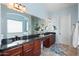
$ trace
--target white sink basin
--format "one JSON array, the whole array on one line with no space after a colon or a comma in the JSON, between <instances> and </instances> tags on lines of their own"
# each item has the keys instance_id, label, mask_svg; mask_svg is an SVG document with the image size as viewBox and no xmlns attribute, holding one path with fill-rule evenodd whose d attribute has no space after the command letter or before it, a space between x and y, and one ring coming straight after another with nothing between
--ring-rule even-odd
<instances>
[{"instance_id":1,"label":"white sink basin","mask_svg":"<svg viewBox=\"0 0 79 59\"><path fill-rule=\"evenodd\" d=\"M41 34L40 36L39 34L39 37L43 37L45 36Z\"/></svg>"},{"instance_id":2,"label":"white sink basin","mask_svg":"<svg viewBox=\"0 0 79 59\"><path fill-rule=\"evenodd\" d=\"M19 41L14 41L18 44L21 44L26 41L24 40L17 40Z\"/></svg>"},{"instance_id":3,"label":"white sink basin","mask_svg":"<svg viewBox=\"0 0 79 59\"><path fill-rule=\"evenodd\" d=\"M16 45L21 44L27 41L23 40L19 40L14 42L13 42L9 44L7 44L7 47L11 47Z\"/></svg>"},{"instance_id":4,"label":"white sink basin","mask_svg":"<svg viewBox=\"0 0 79 59\"><path fill-rule=\"evenodd\" d=\"M14 42L10 44L7 44L7 48L10 47L17 45L18 44Z\"/></svg>"},{"instance_id":5,"label":"white sink basin","mask_svg":"<svg viewBox=\"0 0 79 59\"><path fill-rule=\"evenodd\" d=\"M26 41L25 39L25 42L29 42L28 38Z\"/></svg>"}]
</instances>

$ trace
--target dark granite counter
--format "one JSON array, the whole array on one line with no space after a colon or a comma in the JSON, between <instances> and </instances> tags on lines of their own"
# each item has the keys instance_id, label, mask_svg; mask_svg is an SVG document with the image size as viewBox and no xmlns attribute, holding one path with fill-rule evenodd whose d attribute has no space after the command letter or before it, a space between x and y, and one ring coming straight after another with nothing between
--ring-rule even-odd
<instances>
[{"instance_id":1,"label":"dark granite counter","mask_svg":"<svg viewBox=\"0 0 79 59\"><path fill-rule=\"evenodd\" d=\"M38 39L45 40L42 38L44 38L50 35L54 35L50 33L49 34L41 35L36 35L35 37L31 37L30 35L30 37L26 36L20 37L21 38L16 37L17 40L12 40L12 42L11 43L3 44L0 46L0 52L1 52L8 49L15 47L16 47L25 43L33 42L33 41Z\"/></svg>"}]
</instances>

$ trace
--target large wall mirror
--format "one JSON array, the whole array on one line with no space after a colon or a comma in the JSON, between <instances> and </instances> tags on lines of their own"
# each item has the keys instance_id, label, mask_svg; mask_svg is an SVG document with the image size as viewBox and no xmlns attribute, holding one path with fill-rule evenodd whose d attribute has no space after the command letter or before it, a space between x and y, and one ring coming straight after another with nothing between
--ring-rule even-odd
<instances>
[{"instance_id":1,"label":"large wall mirror","mask_svg":"<svg viewBox=\"0 0 79 59\"><path fill-rule=\"evenodd\" d=\"M23 13L10 9L3 5L2 6L1 10L2 9L1 13L2 15L2 22L1 20L2 23L1 24L2 28L1 26L1 31L4 36L4 38L15 37L17 35L18 36L27 35L36 34L40 33L40 29L41 31L44 25L43 22L44 22L42 18L41 20L40 18L33 15L27 14L28 13ZM44 30L44 29L43 28L43 30Z\"/></svg>"},{"instance_id":2,"label":"large wall mirror","mask_svg":"<svg viewBox=\"0 0 79 59\"><path fill-rule=\"evenodd\" d=\"M45 32L44 29L45 31L45 27L44 20L40 18L35 16L31 16L32 22L31 21L32 25L32 33L35 34L40 34Z\"/></svg>"},{"instance_id":3,"label":"large wall mirror","mask_svg":"<svg viewBox=\"0 0 79 59\"><path fill-rule=\"evenodd\" d=\"M14 13L8 13L7 16L7 33L19 33L23 32L23 26L25 25L23 25L25 20L23 19L26 18L21 15ZM27 21L26 22L27 24ZM26 26L26 28L27 28L27 27Z\"/></svg>"},{"instance_id":4,"label":"large wall mirror","mask_svg":"<svg viewBox=\"0 0 79 59\"><path fill-rule=\"evenodd\" d=\"M26 13L22 13L11 9L7 8L7 6L2 5L2 12L1 10L2 14L2 22L1 27L2 25L1 30L2 28L2 34L4 35L4 39L5 38L13 37L17 35L18 36L27 35L31 34L31 15L30 15Z\"/></svg>"},{"instance_id":5,"label":"large wall mirror","mask_svg":"<svg viewBox=\"0 0 79 59\"><path fill-rule=\"evenodd\" d=\"M11 13L7 13L7 37L11 37L15 35L21 36L22 35L26 33L27 36L29 33L29 28L28 30L29 26L30 23L29 22L30 19L28 15L25 15L20 13L10 12Z\"/></svg>"}]
</instances>

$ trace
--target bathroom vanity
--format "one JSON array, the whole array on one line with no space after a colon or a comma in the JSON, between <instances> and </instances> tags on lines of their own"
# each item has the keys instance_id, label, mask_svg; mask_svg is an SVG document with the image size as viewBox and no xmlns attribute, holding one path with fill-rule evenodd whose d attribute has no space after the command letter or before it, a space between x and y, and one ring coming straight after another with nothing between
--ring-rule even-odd
<instances>
[{"instance_id":1,"label":"bathroom vanity","mask_svg":"<svg viewBox=\"0 0 79 59\"><path fill-rule=\"evenodd\" d=\"M33 56L33 55L38 55L39 54L40 55L40 51L39 51L41 48L39 48L39 50L38 50L39 52L33 52L33 51L36 51L37 47L41 47L41 44L39 44L41 41L40 40L34 40L34 41L24 42L22 44L18 44L11 47L12 46L8 47L2 50L2 51L0 51L0 52L2 56ZM40 41L39 43L37 42ZM36 45L38 45L36 46ZM38 43L38 44L37 44ZM34 53L34 54L33 54Z\"/></svg>"},{"instance_id":2,"label":"bathroom vanity","mask_svg":"<svg viewBox=\"0 0 79 59\"><path fill-rule=\"evenodd\" d=\"M24 40L26 39L15 41L9 44L8 43L6 48L2 48L2 50L0 47L0 55L3 56L39 56L41 53L41 42L43 42L43 47L49 48L51 45L55 43L55 34L47 34L47 35L35 37L33 39L33 37L27 40L28 39ZM11 46L11 44L12 44L12 45Z\"/></svg>"},{"instance_id":3,"label":"bathroom vanity","mask_svg":"<svg viewBox=\"0 0 79 59\"><path fill-rule=\"evenodd\" d=\"M55 43L55 34L57 33L51 32L46 31L46 27L48 26L45 26L44 21L45 23L44 19L42 19L33 15L31 15L26 12L23 13L10 8L6 5L5 4L1 4L1 16L2 14L1 20L2 24L1 22L1 32L3 35L3 39L0 40L0 56L20 56L18 55L23 56L39 56L41 53L41 48L42 50L41 46L44 47L48 48L53 44ZM42 34L44 35L41 35Z\"/></svg>"},{"instance_id":4,"label":"bathroom vanity","mask_svg":"<svg viewBox=\"0 0 79 59\"><path fill-rule=\"evenodd\" d=\"M55 43L55 36L53 35L49 35L49 37L48 35L44 41L43 40L43 45L47 48L49 48L51 45Z\"/></svg>"}]
</instances>

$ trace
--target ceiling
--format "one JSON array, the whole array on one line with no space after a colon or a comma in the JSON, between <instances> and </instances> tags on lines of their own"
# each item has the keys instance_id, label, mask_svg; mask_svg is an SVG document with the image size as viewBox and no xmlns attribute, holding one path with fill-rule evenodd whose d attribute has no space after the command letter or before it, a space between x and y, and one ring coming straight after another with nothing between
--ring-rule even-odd
<instances>
[{"instance_id":1,"label":"ceiling","mask_svg":"<svg viewBox=\"0 0 79 59\"><path fill-rule=\"evenodd\" d=\"M47 12L51 12L61 10L72 6L76 4L77 3L44 3L42 4L41 4L45 9Z\"/></svg>"},{"instance_id":2,"label":"ceiling","mask_svg":"<svg viewBox=\"0 0 79 59\"><path fill-rule=\"evenodd\" d=\"M34 6L37 8L38 7L40 7L38 6L42 7L43 10L50 13L53 12L62 10L75 5L78 3L28 3L29 5ZM25 3L24 5L26 5ZM37 6L37 7L36 7L36 6Z\"/></svg>"},{"instance_id":3,"label":"ceiling","mask_svg":"<svg viewBox=\"0 0 79 59\"><path fill-rule=\"evenodd\" d=\"M41 10L47 14L47 16L51 16L52 13L55 12L64 10L71 7L75 7L73 6L78 4L76 3L30 3L26 4L27 3L23 4L27 7L27 4L29 9L30 7L31 11L34 11L34 15L35 13L36 8L37 10L37 12ZM34 9L35 10L33 10L33 9ZM40 13L41 15L41 12Z\"/></svg>"}]
</instances>

